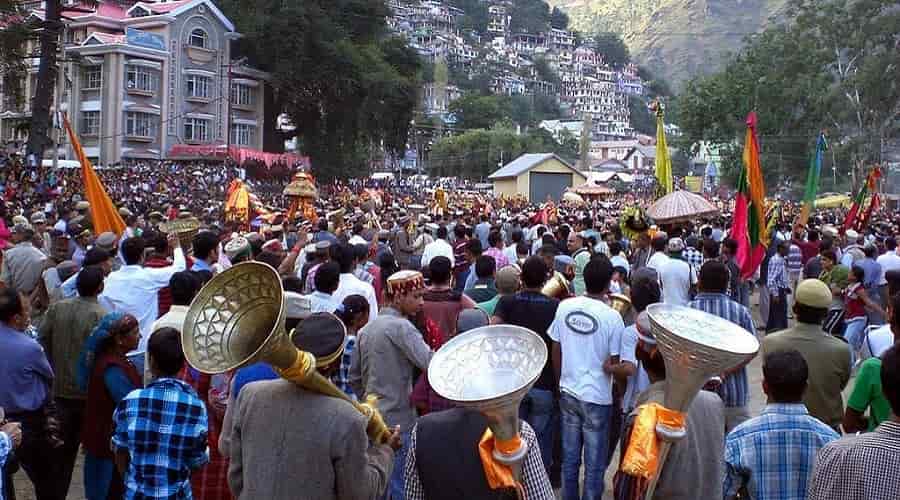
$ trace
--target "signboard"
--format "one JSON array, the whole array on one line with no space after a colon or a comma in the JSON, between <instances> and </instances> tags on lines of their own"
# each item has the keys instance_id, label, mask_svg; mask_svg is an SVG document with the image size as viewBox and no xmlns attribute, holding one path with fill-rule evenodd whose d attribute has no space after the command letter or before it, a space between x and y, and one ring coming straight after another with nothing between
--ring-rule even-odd
<instances>
[{"instance_id":1,"label":"signboard","mask_svg":"<svg viewBox=\"0 0 900 500\"><path fill-rule=\"evenodd\" d=\"M162 51L166 51L166 46L162 36L134 28L126 27L126 43L130 45L142 47Z\"/></svg>"},{"instance_id":2,"label":"signboard","mask_svg":"<svg viewBox=\"0 0 900 500\"><path fill-rule=\"evenodd\" d=\"M703 182L703 178L700 176L687 176L684 178L685 188L689 191L694 193L698 193L702 192Z\"/></svg>"}]
</instances>

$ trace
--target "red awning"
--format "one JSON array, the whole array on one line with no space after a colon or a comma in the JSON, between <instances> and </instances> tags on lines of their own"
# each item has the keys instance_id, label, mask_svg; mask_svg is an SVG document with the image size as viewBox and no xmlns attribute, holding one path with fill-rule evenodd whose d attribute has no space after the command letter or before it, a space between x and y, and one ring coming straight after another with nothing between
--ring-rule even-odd
<instances>
[{"instance_id":1,"label":"red awning","mask_svg":"<svg viewBox=\"0 0 900 500\"><path fill-rule=\"evenodd\" d=\"M291 153L269 153L254 149L234 146L228 147L223 144L206 144L198 145L176 144L168 151L167 159L224 159L228 156L240 163L250 160L260 161L268 166L278 163L290 165L301 164L308 168L311 164L309 157Z\"/></svg>"}]
</instances>

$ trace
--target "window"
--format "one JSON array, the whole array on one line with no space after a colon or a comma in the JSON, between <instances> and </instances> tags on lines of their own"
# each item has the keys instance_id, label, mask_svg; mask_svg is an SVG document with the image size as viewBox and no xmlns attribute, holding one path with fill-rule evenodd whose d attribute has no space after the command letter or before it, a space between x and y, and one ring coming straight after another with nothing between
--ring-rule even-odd
<instances>
[{"instance_id":1,"label":"window","mask_svg":"<svg viewBox=\"0 0 900 500\"><path fill-rule=\"evenodd\" d=\"M251 107L254 105L254 89L248 85L238 84L233 84L231 88L231 100L233 105Z\"/></svg>"},{"instance_id":2,"label":"window","mask_svg":"<svg viewBox=\"0 0 900 500\"><path fill-rule=\"evenodd\" d=\"M186 88L187 97L191 98L209 98L211 85L210 78L208 77L196 75L187 75Z\"/></svg>"},{"instance_id":3,"label":"window","mask_svg":"<svg viewBox=\"0 0 900 500\"><path fill-rule=\"evenodd\" d=\"M208 40L208 35L202 28L196 28L191 31L189 39L189 45L196 47L203 48L207 48Z\"/></svg>"},{"instance_id":4,"label":"window","mask_svg":"<svg viewBox=\"0 0 900 500\"><path fill-rule=\"evenodd\" d=\"M159 118L153 114L141 112L126 112L126 136L149 138L157 138L157 125Z\"/></svg>"},{"instance_id":5,"label":"window","mask_svg":"<svg viewBox=\"0 0 900 500\"><path fill-rule=\"evenodd\" d=\"M196 118L185 118L184 123L184 139L188 141L207 142L209 137L209 120Z\"/></svg>"},{"instance_id":6,"label":"window","mask_svg":"<svg viewBox=\"0 0 900 500\"><path fill-rule=\"evenodd\" d=\"M87 136L95 136L99 135L100 125L100 111L86 111L82 113L81 134Z\"/></svg>"},{"instance_id":7,"label":"window","mask_svg":"<svg viewBox=\"0 0 900 500\"><path fill-rule=\"evenodd\" d=\"M98 90L101 88L102 82L101 66L88 66L83 68L82 77L82 90Z\"/></svg>"},{"instance_id":8,"label":"window","mask_svg":"<svg viewBox=\"0 0 900 500\"><path fill-rule=\"evenodd\" d=\"M157 88L157 80L155 72L149 68L129 64L126 68L126 88L129 90L134 90L148 92L155 92Z\"/></svg>"},{"instance_id":9,"label":"window","mask_svg":"<svg viewBox=\"0 0 900 500\"><path fill-rule=\"evenodd\" d=\"M248 124L232 124L231 133L231 143L235 145L244 146L249 146L253 145L255 136L255 126Z\"/></svg>"}]
</instances>

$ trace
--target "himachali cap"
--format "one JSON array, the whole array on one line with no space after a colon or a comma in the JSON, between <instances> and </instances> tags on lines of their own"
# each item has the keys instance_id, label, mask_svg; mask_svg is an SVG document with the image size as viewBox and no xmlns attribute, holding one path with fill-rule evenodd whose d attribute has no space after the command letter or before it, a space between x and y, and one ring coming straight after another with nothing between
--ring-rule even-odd
<instances>
[{"instance_id":1,"label":"himachali cap","mask_svg":"<svg viewBox=\"0 0 900 500\"><path fill-rule=\"evenodd\" d=\"M419 290L425 289L425 281L421 272L409 270L403 270L392 274L387 280L386 294L390 297L407 294Z\"/></svg>"},{"instance_id":2,"label":"himachali cap","mask_svg":"<svg viewBox=\"0 0 900 500\"><path fill-rule=\"evenodd\" d=\"M21 215L15 215L12 219L12 224L14 225L25 224L25 225L29 224L28 219Z\"/></svg>"},{"instance_id":3,"label":"himachali cap","mask_svg":"<svg viewBox=\"0 0 900 500\"><path fill-rule=\"evenodd\" d=\"M87 201L80 201L75 205L75 209L80 211L81 210L86 210L90 208L90 203Z\"/></svg>"},{"instance_id":4,"label":"himachali cap","mask_svg":"<svg viewBox=\"0 0 900 500\"><path fill-rule=\"evenodd\" d=\"M119 210L119 215L123 217L129 217L133 215L131 211L127 208L122 206Z\"/></svg>"},{"instance_id":5,"label":"himachali cap","mask_svg":"<svg viewBox=\"0 0 900 500\"><path fill-rule=\"evenodd\" d=\"M854 241L858 240L859 236L858 232L852 229L848 229L845 234L849 242L850 240Z\"/></svg>"},{"instance_id":6,"label":"himachali cap","mask_svg":"<svg viewBox=\"0 0 900 500\"><path fill-rule=\"evenodd\" d=\"M231 260L233 260L237 257L245 253L249 253L251 250L250 242L245 238L241 236L238 236L228 241L224 248L226 256Z\"/></svg>"},{"instance_id":7,"label":"himachali cap","mask_svg":"<svg viewBox=\"0 0 900 500\"><path fill-rule=\"evenodd\" d=\"M42 224L46 223L46 219L45 215L41 212L36 212L31 215L31 223L34 224Z\"/></svg>"},{"instance_id":8,"label":"himachali cap","mask_svg":"<svg viewBox=\"0 0 900 500\"><path fill-rule=\"evenodd\" d=\"M822 281L818 279L805 279L798 284L796 290L795 301L799 304L818 309L827 309L830 305L832 301L832 294L828 286Z\"/></svg>"},{"instance_id":9,"label":"himachali cap","mask_svg":"<svg viewBox=\"0 0 900 500\"><path fill-rule=\"evenodd\" d=\"M117 236L112 232L104 232L97 237L95 241L96 245L107 250L112 249L115 245Z\"/></svg>"},{"instance_id":10,"label":"himachali cap","mask_svg":"<svg viewBox=\"0 0 900 500\"><path fill-rule=\"evenodd\" d=\"M151 219L163 219L163 215L161 212L157 211L153 211L148 214L148 218Z\"/></svg>"},{"instance_id":11,"label":"himachali cap","mask_svg":"<svg viewBox=\"0 0 900 500\"><path fill-rule=\"evenodd\" d=\"M677 237L669 240L667 246L668 252L679 252L683 251L685 247L684 243L682 239Z\"/></svg>"}]
</instances>

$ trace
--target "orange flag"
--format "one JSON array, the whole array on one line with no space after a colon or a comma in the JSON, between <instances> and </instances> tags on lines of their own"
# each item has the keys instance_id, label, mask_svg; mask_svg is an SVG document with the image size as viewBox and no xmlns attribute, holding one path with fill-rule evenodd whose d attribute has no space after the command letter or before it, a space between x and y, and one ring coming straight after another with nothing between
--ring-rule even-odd
<instances>
[{"instance_id":1,"label":"orange flag","mask_svg":"<svg viewBox=\"0 0 900 500\"><path fill-rule=\"evenodd\" d=\"M90 210L94 233L99 235L104 232L112 232L120 237L124 231L126 226L96 173L91 163L86 156L78 139L73 131L65 113L63 117L65 127L76 155L81 164L82 174L85 192L85 196L90 204Z\"/></svg>"}]
</instances>

